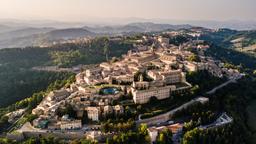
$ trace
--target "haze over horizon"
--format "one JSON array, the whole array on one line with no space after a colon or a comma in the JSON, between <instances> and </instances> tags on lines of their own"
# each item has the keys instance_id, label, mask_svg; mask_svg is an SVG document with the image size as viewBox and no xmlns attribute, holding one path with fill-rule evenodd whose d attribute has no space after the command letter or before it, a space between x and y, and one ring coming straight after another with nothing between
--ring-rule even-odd
<instances>
[{"instance_id":1,"label":"haze over horizon","mask_svg":"<svg viewBox=\"0 0 256 144\"><path fill-rule=\"evenodd\" d=\"M177 20L201 20L205 21L209 20L222 21L232 20L251 21L256 21L255 10L256 1L252 0L243 0L243 2L236 0L188 0L138 0L140 1L132 0L108 0L106 1L100 0L46 0L42 1L38 0L0 0L0 19L10 19L33 20L52 20L72 22L87 22L102 21L110 19L142 19Z\"/></svg>"}]
</instances>

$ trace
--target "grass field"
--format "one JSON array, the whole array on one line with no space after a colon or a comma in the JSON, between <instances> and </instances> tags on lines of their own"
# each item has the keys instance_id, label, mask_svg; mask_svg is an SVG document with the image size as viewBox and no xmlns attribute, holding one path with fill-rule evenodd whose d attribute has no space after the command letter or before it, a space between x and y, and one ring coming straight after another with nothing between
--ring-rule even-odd
<instances>
[{"instance_id":1,"label":"grass field","mask_svg":"<svg viewBox=\"0 0 256 144\"><path fill-rule=\"evenodd\" d=\"M241 52L249 54L256 55L256 44L245 47L241 47L241 45L236 44L235 46L235 50Z\"/></svg>"}]
</instances>

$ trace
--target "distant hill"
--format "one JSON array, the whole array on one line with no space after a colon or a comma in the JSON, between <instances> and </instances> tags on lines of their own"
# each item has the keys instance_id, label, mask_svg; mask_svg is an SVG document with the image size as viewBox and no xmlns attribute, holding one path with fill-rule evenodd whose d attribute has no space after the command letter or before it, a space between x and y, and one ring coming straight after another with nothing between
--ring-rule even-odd
<instances>
[{"instance_id":1,"label":"distant hill","mask_svg":"<svg viewBox=\"0 0 256 144\"><path fill-rule=\"evenodd\" d=\"M56 29L52 28L36 28L30 27L32 28L27 28L15 30L2 33L0 33L0 40L7 40L21 37L25 37L36 34L44 33L49 32Z\"/></svg>"},{"instance_id":2,"label":"distant hill","mask_svg":"<svg viewBox=\"0 0 256 144\"><path fill-rule=\"evenodd\" d=\"M176 25L164 24L146 23L133 23L122 26L112 26L94 27L87 27L89 26L82 27L90 31L97 33L104 33L115 34L130 33L134 33L151 32L155 32L162 31L170 29L174 30L181 29L185 29L193 27L189 25Z\"/></svg>"},{"instance_id":3,"label":"distant hill","mask_svg":"<svg viewBox=\"0 0 256 144\"><path fill-rule=\"evenodd\" d=\"M233 36L228 39L227 40L231 43L231 47L238 51L254 55L255 57L256 55L256 31L239 31L241 32L237 32L239 33Z\"/></svg>"},{"instance_id":4,"label":"distant hill","mask_svg":"<svg viewBox=\"0 0 256 144\"><path fill-rule=\"evenodd\" d=\"M185 21L181 22L184 23L200 26L214 29L225 28L239 30L256 30L256 21L245 21L233 20L230 20L226 21Z\"/></svg>"},{"instance_id":5,"label":"distant hill","mask_svg":"<svg viewBox=\"0 0 256 144\"><path fill-rule=\"evenodd\" d=\"M244 40L248 39L246 40L256 39L256 30L253 31L241 31L239 32L235 35L230 38L231 41L233 39L244 38Z\"/></svg>"},{"instance_id":6,"label":"distant hill","mask_svg":"<svg viewBox=\"0 0 256 144\"><path fill-rule=\"evenodd\" d=\"M256 30L244 31L240 31L228 29L224 28L225 29L219 29L215 31L211 32L207 32L203 35L202 35L200 39L206 40L217 45L221 46L225 48L232 49L236 51L240 52L244 54L249 54L253 56L256 56Z\"/></svg>"},{"instance_id":7,"label":"distant hill","mask_svg":"<svg viewBox=\"0 0 256 144\"><path fill-rule=\"evenodd\" d=\"M48 38L50 40L68 39L70 39L82 37L95 36L96 34L85 29L81 28L69 28L71 29L66 29L54 30L44 34L41 34L41 36Z\"/></svg>"},{"instance_id":8,"label":"distant hill","mask_svg":"<svg viewBox=\"0 0 256 144\"><path fill-rule=\"evenodd\" d=\"M9 32L4 34L0 34L0 48L9 48L18 47L35 46L39 46L56 40L60 40L73 39L81 37L92 37L97 35L85 29L79 28L61 29L57 30L52 28L28 28L30 29L25 29Z\"/></svg>"},{"instance_id":9,"label":"distant hill","mask_svg":"<svg viewBox=\"0 0 256 144\"><path fill-rule=\"evenodd\" d=\"M1 25L0 23L0 33L7 32L12 30L12 27L7 26L5 25Z\"/></svg>"},{"instance_id":10,"label":"distant hill","mask_svg":"<svg viewBox=\"0 0 256 144\"><path fill-rule=\"evenodd\" d=\"M117 26L101 26L91 27L85 26L81 28L75 28L57 29L50 27L45 27L41 28L35 27L22 28L13 30L5 25L0 25L0 30L5 30L5 32L0 33L0 48L26 47L27 46L36 46L48 43L56 40L60 40L73 39L83 37L92 37L106 35L132 34L136 33L153 32L157 32L167 30L171 30L184 29L193 28L189 25L180 25L160 24L150 23L144 22L146 23L133 23L125 25Z\"/></svg>"},{"instance_id":11,"label":"distant hill","mask_svg":"<svg viewBox=\"0 0 256 144\"><path fill-rule=\"evenodd\" d=\"M132 23L127 25L134 26L138 27L142 29L143 29L148 32L157 31L161 31L169 29L175 30L182 29L188 29L193 27L190 25L178 25L162 24L148 23L150 22L146 23Z\"/></svg>"},{"instance_id":12,"label":"distant hill","mask_svg":"<svg viewBox=\"0 0 256 144\"><path fill-rule=\"evenodd\" d=\"M0 49L3 48L16 48L29 46L33 46L36 41L37 37L37 35L32 35L24 37L19 37L13 38L6 40L0 40Z\"/></svg>"}]
</instances>

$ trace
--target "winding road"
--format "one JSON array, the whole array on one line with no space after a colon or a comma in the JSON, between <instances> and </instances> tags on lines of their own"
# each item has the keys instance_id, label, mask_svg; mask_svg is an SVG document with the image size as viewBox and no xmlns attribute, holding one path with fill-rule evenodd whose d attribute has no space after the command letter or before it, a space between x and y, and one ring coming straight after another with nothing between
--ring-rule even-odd
<instances>
[{"instance_id":1,"label":"winding road","mask_svg":"<svg viewBox=\"0 0 256 144\"><path fill-rule=\"evenodd\" d=\"M193 104L197 102L199 102L203 103L207 101L208 101L208 99L204 97L198 97L180 106L179 107L172 110L163 114L159 115L149 118L145 119L141 119L141 115L139 115L139 117L137 121L135 122L138 124L142 123L146 123L150 125L156 125L156 124L165 122L169 120L170 115L171 115L179 110L184 109ZM232 77L227 81L226 82L221 84L217 86L211 90L207 92L205 93L209 95L216 93L215 92L218 90L226 86L231 83L235 83L245 75L243 74L239 74L239 75Z\"/></svg>"},{"instance_id":2,"label":"winding road","mask_svg":"<svg viewBox=\"0 0 256 144\"><path fill-rule=\"evenodd\" d=\"M206 94L210 95L213 94L218 90L230 84L230 83L234 83L238 82L236 81L240 79L245 75L241 74L239 75L234 77L230 79L224 83L220 84L222 85L217 86L211 90L206 93Z\"/></svg>"}]
</instances>

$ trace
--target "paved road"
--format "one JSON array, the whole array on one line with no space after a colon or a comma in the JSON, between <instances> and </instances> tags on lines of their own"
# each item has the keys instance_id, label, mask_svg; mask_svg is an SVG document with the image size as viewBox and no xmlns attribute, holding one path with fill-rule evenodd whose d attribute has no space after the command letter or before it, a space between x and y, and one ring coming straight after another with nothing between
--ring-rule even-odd
<instances>
[{"instance_id":1,"label":"paved road","mask_svg":"<svg viewBox=\"0 0 256 144\"><path fill-rule=\"evenodd\" d=\"M41 66L39 67L33 67L32 70L36 71L40 71L55 72L69 72L76 73L76 74L80 72L81 68L82 67L75 66L77 67L67 68L61 68L57 66Z\"/></svg>"},{"instance_id":2,"label":"paved road","mask_svg":"<svg viewBox=\"0 0 256 144\"><path fill-rule=\"evenodd\" d=\"M196 102L200 102L202 103L207 101L209 101L205 99L208 99L203 97L199 97L197 98L192 100L172 110L166 113L159 115L146 119L141 119L141 115L139 115L139 117L138 121L136 121L137 124L142 123L154 124L161 123L167 121L168 116L172 115L176 112L182 109L185 109L189 106L195 103ZM235 83L236 81L244 76L245 75L241 74L236 76L231 78L231 79L224 83L218 86L217 86L211 90L206 93L208 94L214 94L217 90L222 88L231 83Z\"/></svg>"},{"instance_id":3,"label":"paved road","mask_svg":"<svg viewBox=\"0 0 256 144\"><path fill-rule=\"evenodd\" d=\"M201 126L198 128L207 129L214 128L228 124L233 122L233 118L229 116L225 113L222 113L216 121L212 123L207 125Z\"/></svg>"},{"instance_id":4,"label":"paved road","mask_svg":"<svg viewBox=\"0 0 256 144\"><path fill-rule=\"evenodd\" d=\"M144 119L139 119L139 120L135 122L138 124L143 123L147 123L149 125L157 125L157 124L166 122L170 120L170 116L177 112L177 111L188 108L189 106L199 102L201 103L205 103L209 101L209 99L204 97L200 97L193 99L190 101L174 109L163 114L158 115L150 118ZM138 117L140 118L140 116Z\"/></svg>"},{"instance_id":5,"label":"paved road","mask_svg":"<svg viewBox=\"0 0 256 144\"><path fill-rule=\"evenodd\" d=\"M213 94L218 90L230 84L231 83L236 83L237 81L238 80L242 78L244 76L241 74L238 76L234 77L222 84L218 86L217 86L211 90L206 93L207 94L211 95L212 94Z\"/></svg>"},{"instance_id":6,"label":"paved road","mask_svg":"<svg viewBox=\"0 0 256 144\"><path fill-rule=\"evenodd\" d=\"M24 114L19 118L8 128L7 129L8 133L9 132L13 131L17 123L23 118L25 114Z\"/></svg>"},{"instance_id":7,"label":"paved road","mask_svg":"<svg viewBox=\"0 0 256 144\"><path fill-rule=\"evenodd\" d=\"M153 122L155 117L155 119L163 115L171 115L179 110L186 108L190 105L196 102L200 102L203 103L209 100L209 99L203 97L199 97L199 98L194 99L184 104L179 107L168 112L164 114L153 117L148 119L142 120L141 119L141 115L139 115L139 120L138 119L137 123L140 122L139 123L146 120L150 120L149 121L152 125L152 120ZM217 86L211 90L206 93L207 94L214 94L217 90L222 88L226 86L231 83L235 83L244 76L244 74L240 74L240 75L234 77L222 84L218 86ZM214 122L211 126L218 126L224 124L229 123L233 121L232 118L227 118L229 119L228 121L220 122ZM175 144L179 144L180 142L180 138L182 135L182 133L178 133L174 138L174 142ZM203 128L206 128L210 126L208 124L208 126L204 126ZM162 121L166 121L165 119ZM159 122L159 120L155 122Z\"/></svg>"}]
</instances>

